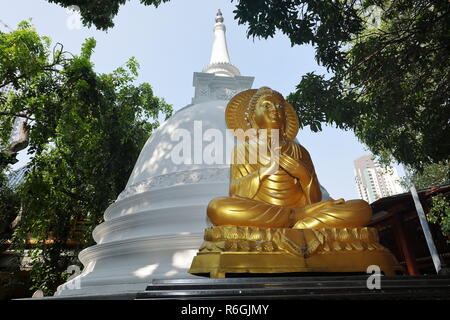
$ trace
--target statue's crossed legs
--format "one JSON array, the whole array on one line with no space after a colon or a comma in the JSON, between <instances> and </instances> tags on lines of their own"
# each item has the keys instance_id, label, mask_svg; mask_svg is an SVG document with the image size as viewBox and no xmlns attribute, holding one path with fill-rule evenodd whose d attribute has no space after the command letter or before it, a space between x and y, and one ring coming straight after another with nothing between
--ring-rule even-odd
<instances>
[{"instance_id":1,"label":"statue's crossed legs","mask_svg":"<svg viewBox=\"0 0 450 320\"><path fill-rule=\"evenodd\" d=\"M254 226L261 227L305 229L334 228L364 227L369 221L372 213L370 205L366 202L362 200L356 200L344 201L343 199L335 200L328 200L316 203L299 208L291 208L274 205L250 199L235 197L223 197L212 200L208 205L207 214L211 222L216 225Z\"/></svg>"}]
</instances>

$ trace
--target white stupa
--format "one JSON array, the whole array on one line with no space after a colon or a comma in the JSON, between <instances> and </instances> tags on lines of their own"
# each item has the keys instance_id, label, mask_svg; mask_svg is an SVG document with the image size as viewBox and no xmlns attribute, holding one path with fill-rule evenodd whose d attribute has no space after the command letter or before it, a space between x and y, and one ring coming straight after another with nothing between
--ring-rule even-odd
<instances>
[{"instance_id":1,"label":"white stupa","mask_svg":"<svg viewBox=\"0 0 450 320\"><path fill-rule=\"evenodd\" d=\"M93 237L97 244L82 251L78 256L84 267L81 275L58 287L55 296L65 297L106 296L131 296L144 289L154 279L195 277L187 273L191 262L203 240L203 229L208 226L206 215L207 204L214 198L229 195L229 164L224 163L234 145L224 143L221 154L215 156L225 160L218 163L209 163L197 156L212 142L202 141L202 134L213 133L218 131L231 142L233 137L227 136L224 113L228 101L237 93L251 88L254 78L240 75L239 70L230 63L222 15L219 9L214 27L214 39L210 63L201 73L195 72L193 78L195 93L192 103L177 112L157 129L147 141L136 163L125 189L112 205L108 207L104 215L104 222L95 228ZM179 163L173 159L173 154L180 142L180 133L191 136L192 164Z\"/></svg>"}]
</instances>

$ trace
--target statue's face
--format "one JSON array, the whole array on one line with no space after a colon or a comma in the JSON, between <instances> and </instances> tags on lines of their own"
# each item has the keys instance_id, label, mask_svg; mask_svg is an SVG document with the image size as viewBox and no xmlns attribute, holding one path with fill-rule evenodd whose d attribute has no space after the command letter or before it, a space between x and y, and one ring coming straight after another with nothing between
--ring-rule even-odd
<instances>
[{"instance_id":1,"label":"statue's face","mask_svg":"<svg viewBox=\"0 0 450 320\"><path fill-rule=\"evenodd\" d=\"M283 129L285 118L284 101L278 97L274 96L262 96L256 105L254 112L254 120L260 129Z\"/></svg>"}]
</instances>

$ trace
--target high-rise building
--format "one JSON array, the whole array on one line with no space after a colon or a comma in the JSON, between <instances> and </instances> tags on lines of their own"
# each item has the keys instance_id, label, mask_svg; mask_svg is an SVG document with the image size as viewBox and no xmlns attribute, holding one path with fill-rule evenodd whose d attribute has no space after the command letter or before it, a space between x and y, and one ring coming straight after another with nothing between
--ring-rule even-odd
<instances>
[{"instance_id":1,"label":"high-rise building","mask_svg":"<svg viewBox=\"0 0 450 320\"><path fill-rule=\"evenodd\" d=\"M399 180L400 180L396 169L392 167L383 168L374 160L372 155L364 155L354 161L355 169L355 178L359 196L370 204L380 198L404 192L404 190L400 184Z\"/></svg>"}]
</instances>

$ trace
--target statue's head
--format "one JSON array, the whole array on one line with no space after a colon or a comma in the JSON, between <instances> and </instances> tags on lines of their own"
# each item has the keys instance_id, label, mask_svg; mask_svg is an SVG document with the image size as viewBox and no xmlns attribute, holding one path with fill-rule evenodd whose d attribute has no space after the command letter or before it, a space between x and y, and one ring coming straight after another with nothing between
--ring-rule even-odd
<instances>
[{"instance_id":1,"label":"statue's head","mask_svg":"<svg viewBox=\"0 0 450 320\"><path fill-rule=\"evenodd\" d=\"M252 124L252 127L259 129L278 129L284 132L284 125L286 120L285 107L286 102L281 94L267 87L261 87L255 94L250 101L249 106L251 113L250 120Z\"/></svg>"},{"instance_id":2,"label":"statue's head","mask_svg":"<svg viewBox=\"0 0 450 320\"><path fill-rule=\"evenodd\" d=\"M293 140L297 134L299 128L299 124L296 112L292 106L288 103L280 93L267 87L262 87L259 89L250 89L239 93L234 96L227 105L225 116L228 129L240 129L244 130L253 129L276 129L280 130L280 134L286 139Z\"/></svg>"}]
</instances>

